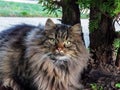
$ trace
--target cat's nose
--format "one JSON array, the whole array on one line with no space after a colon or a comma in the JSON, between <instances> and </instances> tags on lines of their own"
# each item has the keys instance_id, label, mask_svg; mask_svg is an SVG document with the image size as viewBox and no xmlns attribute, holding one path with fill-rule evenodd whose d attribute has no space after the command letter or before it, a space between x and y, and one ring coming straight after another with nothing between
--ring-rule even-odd
<instances>
[{"instance_id":1,"label":"cat's nose","mask_svg":"<svg viewBox=\"0 0 120 90\"><path fill-rule=\"evenodd\" d=\"M59 42L56 46L56 54L57 54L63 55L64 53L64 49L63 51L64 47L64 44L61 42Z\"/></svg>"},{"instance_id":2,"label":"cat's nose","mask_svg":"<svg viewBox=\"0 0 120 90\"><path fill-rule=\"evenodd\" d=\"M62 48L58 48L57 47L58 51L62 51Z\"/></svg>"},{"instance_id":3,"label":"cat's nose","mask_svg":"<svg viewBox=\"0 0 120 90\"><path fill-rule=\"evenodd\" d=\"M62 54L60 55L64 54L64 52L62 48L57 48L56 51L57 54Z\"/></svg>"}]
</instances>

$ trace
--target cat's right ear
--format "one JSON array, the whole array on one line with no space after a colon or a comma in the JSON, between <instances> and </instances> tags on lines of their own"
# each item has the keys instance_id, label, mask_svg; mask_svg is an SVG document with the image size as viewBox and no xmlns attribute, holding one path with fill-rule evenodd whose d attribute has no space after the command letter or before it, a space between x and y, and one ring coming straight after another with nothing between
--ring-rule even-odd
<instances>
[{"instance_id":1,"label":"cat's right ear","mask_svg":"<svg viewBox=\"0 0 120 90\"><path fill-rule=\"evenodd\" d=\"M51 19L47 19L45 26L45 30L48 30L46 31L54 29L56 25L54 23Z\"/></svg>"},{"instance_id":2,"label":"cat's right ear","mask_svg":"<svg viewBox=\"0 0 120 90\"><path fill-rule=\"evenodd\" d=\"M80 23L76 24L71 27L73 33L80 34L82 33L82 28L80 24Z\"/></svg>"}]
</instances>

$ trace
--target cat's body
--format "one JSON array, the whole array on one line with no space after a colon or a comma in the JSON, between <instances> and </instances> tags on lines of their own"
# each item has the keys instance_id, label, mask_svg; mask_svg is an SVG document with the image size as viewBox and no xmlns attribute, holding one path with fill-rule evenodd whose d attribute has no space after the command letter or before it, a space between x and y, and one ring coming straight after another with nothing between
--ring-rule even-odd
<instances>
[{"instance_id":1,"label":"cat's body","mask_svg":"<svg viewBox=\"0 0 120 90\"><path fill-rule=\"evenodd\" d=\"M16 27L9 30L5 31L0 34L0 82L3 86L7 87L11 87L15 90L80 90L81 86L80 84L80 80L81 74L83 70L87 65L87 61L89 57L88 53L85 48L82 41L80 34L80 27L78 24L73 26L69 26L61 24L54 24L49 18L46 23L45 27L37 27L25 25L16 26Z\"/></svg>"}]
</instances>

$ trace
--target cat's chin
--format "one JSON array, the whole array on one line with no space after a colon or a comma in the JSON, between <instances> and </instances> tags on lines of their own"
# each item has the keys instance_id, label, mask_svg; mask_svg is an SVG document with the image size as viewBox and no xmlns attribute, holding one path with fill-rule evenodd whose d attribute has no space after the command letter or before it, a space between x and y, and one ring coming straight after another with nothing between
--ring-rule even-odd
<instances>
[{"instance_id":1,"label":"cat's chin","mask_svg":"<svg viewBox=\"0 0 120 90\"><path fill-rule=\"evenodd\" d=\"M50 55L50 59L55 61L59 61L57 60L61 61L65 61L69 60L69 57L68 57L64 55L60 56L62 55Z\"/></svg>"}]
</instances>

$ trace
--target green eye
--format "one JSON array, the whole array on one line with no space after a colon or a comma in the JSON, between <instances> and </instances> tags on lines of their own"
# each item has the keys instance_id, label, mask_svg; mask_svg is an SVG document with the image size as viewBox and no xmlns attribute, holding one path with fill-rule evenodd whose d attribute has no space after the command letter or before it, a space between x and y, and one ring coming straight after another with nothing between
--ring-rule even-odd
<instances>
[{"instance_id":1,"label":"green eye","mask_svg":"<svg viewBox=\"0 0 120 90\"><path fill-rule=\"evenodd\" d=\"M70 41L66 41L65 40L64 45L67 47L71 46L71 42Z\"/></svg>"},{"instance_id":2,"label":"green eye","mask_svg":"<svg viewBox=\"0 0 120 90\"><path fill-rule=\"evenodd\" d=\"M49 39L49 41L51 44L55 44L55 39Z\"/></svg>"}]
</instances>

